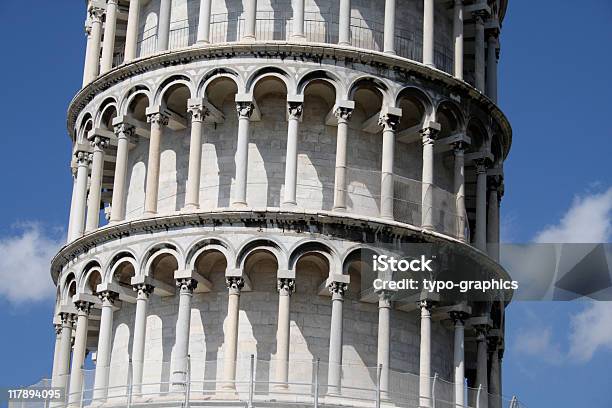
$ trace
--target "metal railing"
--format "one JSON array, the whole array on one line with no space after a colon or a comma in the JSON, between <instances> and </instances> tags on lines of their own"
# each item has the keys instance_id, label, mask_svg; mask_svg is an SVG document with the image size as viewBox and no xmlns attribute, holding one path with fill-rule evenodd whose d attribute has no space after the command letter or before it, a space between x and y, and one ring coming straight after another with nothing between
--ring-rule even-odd
<instances>
[{"instance_id":1,"label":"metal railing","mask_svg":"<svg viewBox=\"0 0 612 408\"><path fill-rule=\"evenodd\" d=\"M285 41L290 39L293 33L293 17L291 12L258 11L256 15L256 39L260 41ZM305 12L304 31L307 42L318 43L337 43L339 26L337 14L329 13ZM351 17L350 26L351 46L376 51L383 51L384 23L372 20ZM210 42L214 44L240 41L245 31L245 21L239 12L211 14L210 35ZM169 40L169 50L191 46L196 43L198 21L194 17L171 22ZM398 56L417 61L422 61L422 33L415 31L396 29L395 36L395 51ZM434 62L437 68L451 74L454 67L454 55L450 47L438 42L434 48ZM145 30L139 39L137 52L140 57L148 56L156 52L157 38L157 26ZM121 65L123 57L117 53L113 66Z\"/></svg>"},{"instance_id":2,"label":"metal railing","mask_svg":"<svg viewBox=\"0 0 612 408\"><path fill-rule=\"evenodd\" d=\"M135 384L132 378L132 365L128 362L109 367L109 382L107 387L94 389L95 370L82 370L83 384L81 390L67 390L66 401L51 403L55 407L81 407L105 405L110 406L149 406L155 403L206 406L284 406L295 404L317 407L340 403L355 407L380 407L380 405L402 407L418 407L421 401L433 408L479 408L486 397L500 408L517 408L526 407L516 398L489 394L481 388L476 389L462 386L468 404L458 405L454 400L455 384L442 379L437 375L429 379L431 383L430 395L419 395L419 375L389 369L388 385L381 383L383 366L370 367L356 364L345 364L340 366L341 382L339 387L328 383L328 364L315 360L290 360L289 379L285 382L276 380L276 361L256 359L253 355L239 358L237 362L237 377L230 381L222 378L223 368L221 360L188 359L186 371L175 370L173 362L145 361L143 383ZM10 408L46 408L50 403L16 402L8 404Z\"/></svg>"}]
</instances>

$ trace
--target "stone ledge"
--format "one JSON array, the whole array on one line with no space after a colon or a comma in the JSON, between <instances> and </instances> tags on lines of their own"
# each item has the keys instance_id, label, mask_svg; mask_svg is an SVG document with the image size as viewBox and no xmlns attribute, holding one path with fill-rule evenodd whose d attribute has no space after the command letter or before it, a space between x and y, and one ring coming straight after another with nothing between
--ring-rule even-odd
<instances>
[{"instance_id":1,"label":"stone ledge","mask_svg":"<svg viewBox=\"0 0 612 408\"><path fill-rule=\"evenodd\" d=\"M320 64L325 57L341 61L349 61L391 70L408 75L416 74L428 80L441 82L453 91L461 93L483 105L484 110L489 112L498 122L506 138L504 157L508 154L512 141L512 130L509 121L496 104L485 95L467 83L443 71L426 66L419 62L395 55L391 55L376 51L347 46L323 43L311 43L307 44L283 41L260 41L251 43L226 43L190 46L163 52L140 58L114 68L96 79L78 92L70 103L67 116L67 128L70 135L79 113L96 94L109 88L113 85L136 75L156 69L202 60L245 56L264 59L272 57L286 58L291 57L306 58Z\"/></svg>"},{"instance_id":2,"label":"stone ledge","mask_svg":"<svg viewBox=\"0 0 612 408\"><path fill-rule=\"evenodd\" d=\"M100 245L128 236L201 226L219 227L223 225L242 224L246 227L273 228L281 227L286 230L297 232L312 232L310 228L318 225L326 230L317 233L331 235L339 230L349 231L358 230L379 236L394 238L409 238L421 243L453 243L459 251L500 277L509 279L508 273L485 253L453 237L404 223L373 217L330 211L320 211L299 209L293 210L274 208L249 208L239 209L228 208L205 212L190 212L186 211L106 225L67 244L61 248L51 261L51 276L56 283L62 267L77 257Z\"/></svg>"}]
</instances>

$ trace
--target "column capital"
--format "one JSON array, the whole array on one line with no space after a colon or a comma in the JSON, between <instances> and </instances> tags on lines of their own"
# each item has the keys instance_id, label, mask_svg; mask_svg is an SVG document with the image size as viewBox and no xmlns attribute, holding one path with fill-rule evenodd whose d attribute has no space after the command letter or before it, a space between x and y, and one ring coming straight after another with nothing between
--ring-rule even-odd
<instances>
[{"instance_id":1,"label":"column capital","mask_svg":"<svg viewBox=\"0 0 612 408\"><path fill-rule=\"evenodd\" d=\"M54 329L56 336L59 336L61 334L62 328L62 324L60 323L55 323L54 325L53 323Z\"/></svg>"},{"instance_id":2,"label":"column capital","mask_svg":"<svg viewBox=\"0 0 612 408\"><path fill-rule=\"evenodd\" d=\"M332 299L337 299L341 300L345 297L344 296L348 291L348 284L344 282L333 281L328 284L328 288L331 295L332 295Z\"/></svg>"},{"instance_id":3,"label":"column capital","mask_svg":"<svg viewBox=\"0 0 612 408\"><path fill-rule=\"evenodd\" d=\"M101 23L103 17L105 13L105 9L102 7L95 5L90 5L88 9L88 14L89 18L92 23Z\"/></svg>"},{"instance_id":4,"label":"column capital","mask_svg":"<svg viewBox=\"0 0 612 408\"><path fill-rule=\"evenodd\" d=\"M460 141L453 142L452 145L453 151L455 156L460 155L464 155L467 147L467 143L462 140L458 140Z\"/></svg>"},{"instance_id":5,"label":"column capital","mask_svg":"<svg viewBox=\"0 0 612 408\"><path fill-rule=\"evenodd\" d=\"M77 166L87 166L91 163L92 159L92 154L88 151L83 150L79 150L75 152L75 157Z\"/></svg>"},{"instance_id":6,"label":"column capital","mask_svg":"<svg viewBox=\"0 0 612 408\"><path fill-rule=\"evenodd\" d=\"M295 279L289 278L281 278L277 279L277 289L280 295L283 296L289 296L293 293L295 292Z\"/></svg>"},{"instance_id":7,"label":"column capital","mask_svg":"<svg viewBox=\"0 0 612 408\"><path fill-rule=\"evenodd\" d=\"M82 300L78 300L74 302L75 307L77 311L77 314L82 314L89 315L91 308L93 305L93 303L89 301Z\"/></svg>"},{"instance_id":8,"label":"column capital","mask_svg":"<svg viewBox=\"0 0 612 408\"><path fill-rule=\"evenodd\" d=\"M476 159L478 160L474 160L474 161L476 168L476 173L479 174L486 174L486 171L488 167L488 164L486 160L484 159Z\"/></svg>"},{"instance_id":9,"label":"column capital","mask_svg":"<svg viewBox=\"0 0 612 408\"><path fill-rule=\"evenodd\" d=\"M118 298L118 293L109 290L105 290L98 293L98 297L102 302L102 306L113 306Z\"/></svg>"},{"instance_id":10,"label":"column capital","mask_svg":"<svg viewBox=\"0 0 612 408\"><path fill-rule=\"evenodd\" d=\"M150 284L144 283L138 283L140 284L133 285L133 290L137 292L137 298L140 299L144 299L144 300L148 299L153 292L154 290L154 286Z\"/></svg>"},{"instance_id":11,"label":"column capital","mask_svg":"<svg viewBox=\"0 0 612 408\"><path fill-rule=\"evenodd\" d=\"M152 124L156 124L160 126L167 126L169 122L169 116L166 114L162 112L155 112L147 114L147 122Z\"/></svg>"},{"instance_id":12,"label":"column capital","mask_svg":"<svg viewBox=\"0 0 612 408\"><path fill-rule=\"evenodd\" d=\"M246 101L240 101L236 102L236 108L239 118L245 119L243 118L249 119L253 113L254 111L254 105L252 102Z\"/></svg>"},{"instance_id":13,"label":"column capital","mask_svg":"<svg viewBox=\"0 0 612 408\"><path fill-rule=\"evenodd\" d=\"M454 0L454 5L457 6L463 6L464 2L464 0Z\"/></svg>"},{"instance_id":14,"label":"column capital","mask_svg":"<svg viewBox=\"0 0 612 408\"><path fill-rule=\"evenodd\" d=\"M333 113L339 122L342 121L346 122L351 119L349 118L351 117L353 112L354 112L354 108L351 108L343 106L338 106L334 109Z\"/></svg>"},{"instance_id":15,"label":"column capital","mask_svg":"<svg viewBox=\"0 0 612 408\"><path fill-rule=\"evenodd\" d=\"M91 35L92 25L90 20L88 18L85 22L84 27L84 32L86 36L87 37L89 37Z\"/></svg>"},{"instance_id":16,"label":"column capital","mask_svg":"<svg viewBox=\"0 0 612 408\"><path fill-rule=\"evenodd\" d=\"M435 305L437 302L431 299L422 299L417 302L417 306L422 310L424 309L428 311L431 311L435 306Z\"/></svg>"},{"instance_id":17,"label":"column capital","mask_svg":"<svg viewBox=\"0 0 612 408\"><path fill-rule=\"evenodd\" d=\"M110 139L106 137L94 134L87 136L91 146L95 149L103 149L101 150L108 148L110 144Z\"/></svg>"},{"instance_id":18,"label":"column capital","mask_svg":"<svg viewBox=\"0 0 612 408\"><path fill-rule=\"evenodd\" d=\"M62 328L72 328L74 314L69 312L60 312L60 314L61 324Z\"/></svg>"},{"instance_id":19,"label":"column capital","mask_svg":"<svg viewBox=\"0 0 612 408\"><path fill-rule=\"evenodd\" d=\"M389 131L387 130L396 131L399 125L401 116L399 115L388 112L385 112L380 115L378 123L380 127L381 125L384 131Z\"/></svg>"},{"instance_id":20,"label":"column capital","mask_svg":"<svg viewBox=\"0 0 612 408\"><path fill-rule=\"evenodd\" d=\"M188 101L188 106L187 111L191 116L191 121L201 122L210 115L210 109L201 103L189 103Z\"/></svg>"},{"instance_id":21,"label":"column capital","mask_svg":"<svg viewBox=\"0 0 612 408\"><path fill-rule=\"evenodd\" d=\"M389 308L389 310L392 306L392 297L395 295L395 291L385 290L381 290L376 292L379 298L378 307L381 308Z\"/></svg>"},{"instance_id":22,"label":"column capital","mask_svg":"<svg viewBox=\"0 0 612 408\"><path fill-rule=\"evenodd\" d=\"M288 101L287 104L288 119L291 120L301 120L303 112L303 102L299 101Z\"/></svg>"},{"instance_id":23,"label":"column capital","mask_svg":"<svg viewBox=\"0 0 612 408\"><path fill-rule=\"evenodd\" d=\"M463 311L451 311L449 314L450 317L456 325L460 325L463 326L468 318L469 318L469 314Z\"/></svg>"},{"instance_id":24,"label":"column capital","mask_svg":"<svg viewBox=\"0 0 612 408\"><path fill-rule=\"evenodd\" d=\"M123 123L118 123L113 125L114 134L119 138L131 138L135 133L135 126L131 124L126 122L121 122Z\"/></svg>"},{"instance_id":25,"label":"column capital","mask_svg":"<svg viewBox=\"0 0 612 408\"><path fill-rule=\"evenodd\" d=\"M176 280L176 286L179 290L180 294L183 294L188 293L192 294L195 289L196 288L198 283L196 279L190 278L181 278Z\"/></svg>"},{"instance_id":26,"label":"column capital","mask_svg":"<svg viewBox=\"0 0 612 408\"><path fill-rule=\"evenodd\" d=\"M486 10L482 9L472 11L472 15L476 24L481 25L484 27L485 20L489 14Z\"/></svg>"},{"instance_id":27,"label":"column capital","mask_svg":"<svg viewBox=\"0 0 612 408\"><path fill-rule=\"evenodd\" d=\"M232 294L239 294L242 289L243 288L245 283L244 278L240 277L234 276L232 277L226 277L226 285L231 295Z\"/></svg>"},{"instance_id":28,"label":"column capital","mask_svg":"<svg viewBox=\"0 0 612 408\"><path fill-rule=\"evenodd\" d=\"M422 129L420 131L422 138L422 142L424 146L427 145L433 145L437 136L438 135L440 130L439 125L435 127L433 126L429 126Z\"/></svg>"}]
</instances>

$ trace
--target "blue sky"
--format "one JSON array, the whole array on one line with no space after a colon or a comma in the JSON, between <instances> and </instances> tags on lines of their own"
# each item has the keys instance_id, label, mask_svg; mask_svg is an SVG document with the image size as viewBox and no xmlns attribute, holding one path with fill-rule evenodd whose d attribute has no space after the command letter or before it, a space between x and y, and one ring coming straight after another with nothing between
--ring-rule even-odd
<instances>
[{"instance_id":1,"label":"blue sky","mask_svg":"<svg viewBox=\"0 0 612 408\"><path fill-rule=\"evenodd\" d=\"M535 1L513 0L503 30L500 75L500 103L514 126L514 144L506 166L506 193L502 205L504 239L516 242L527 242L547 234L553 237L564 230L577 239L610 241L610 217L612 178L612 127L609 122L612 90L612 3L608 0L541 0ZM0 205L0 309L0 327L4 328L0 341L0 386L32 383L50 373L54 336L51 321L53 291L49 297L50 280L46 264L64 233L71 188L69 168L70 143L65 130L66 107L81 83L85 38L83 33L84 7L80 1L41 1L26 8L21 0L1 0L0 5L0 40L3 53L0 75L3 79L0 106L3 116L0 169L6 181ZM507 349L504 361L504 393L518 395L529 407L612 407L611 377L612 355L612 318L597 320L588 314L593 306L582 303L532 303L515 303L509 308ZM595 338L575 337L584 324L592 324ZM592 353L576 354L577 344L592 344ZM41 270L33 279L26 271Z\"/></svg>"}]
</instances>

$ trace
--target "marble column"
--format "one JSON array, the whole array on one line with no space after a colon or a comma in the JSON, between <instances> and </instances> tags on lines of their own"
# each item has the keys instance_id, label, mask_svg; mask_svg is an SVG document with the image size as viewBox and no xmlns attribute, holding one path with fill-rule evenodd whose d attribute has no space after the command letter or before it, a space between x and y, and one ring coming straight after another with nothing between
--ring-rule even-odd
<instances>
[{"instance_id":1,"label":"marble column","mask_svg":"<svg viewBox=\"0 0 612 408\"><path fill-rule=\"evenodd\" d=\"M197 38L196 42L199 44L210 44L210 35L211 13L211 8L212 0L200 0L200 6L198 23Z\"/></svg>"},{"instance_id":2,"label":"marble column","mask_svg":"<svg viewBox=\"0 0 612 408\"><path fill-rule=\"evenodd\" d=\"M253 112L254 106L252 102L238 102L236 106L238 114L238 130L237 147L235 159L236 170L234 199L232 203L233 206L247 206L246 194L247 186L248 158L250 118Z\"/></svg>"},{"instance_id":3,"label":"marble column","mask_svg":"<svg viewBox=\"0 0 612 408\"><path fill-rule=\"evenodd\" d=\"M157 212L161 153L161 142L164 127L168 125L170 118L163 113L158 111L147 115L147 119L151 126L149 145L148 159L146 180L145 201L145 215L155 215Z\"/></svg>"},{"instance_id":4,"label":"marble column","mask_svg":"<svg viewBox=\"0 0 612 408\"><path fill-rule=\"evenodd\" d=\"M351 44L350 28L351 20L351 0L340 0L339 19L339 38L338 45L350 46Z\"/></svg>"},{"instance_id":5,"label":"marble column","mask_svg":"<svg viewBox=\"0 0 612 408\"><path fill-rule=\"evenodd\" d=\"M57 367L55 381L51 383L54 388L66 389L68 385L70 370L73 322L73 316L69 313L60 313L61 323L61 336L58 357Z\"/></svg>"},{"instance_id":6,"label":"marble column","mask_svg":"<svg viewBox=\"0 0 612 408\"><path fill-rule=\"evenodd\" d=\"M102 20L104 13L104 9L96 6L90 6L88 11L91 24L91 37L88 42L89 48L86 52L86 65L85 69L86 73L83 85L85 86L91 82L98 76L100 67L100 58L102 29Z\"/></svg>"},{"instance_id":7,"label":"marble column","mask_svg":"<svg viewBox=\"0 0 612 408\"><path fill-rule=\"evenodd\" d=\"M464 143L460 142L454 145L454 190L456 197L457 234L458 239L464 242L467 241L466 229L468 224L467 215L465 204L465 160L464 156L465 148Z\"/></svg>"},{"instance_id":8,"label":"marble column","mask_svg":"<svg viewBox=\"0 0 612 408\"><path fill-rule=\"evenodd\" d=\"M477 389L480 385L482 388L480 395L480 403L479 408L488 408L488 371L487 362L488 364L486 329L482 328L477 328L478 332L477 341L477 362L476 387Z\"/></svg>"},{"instance_id":9,"label":"marble column","mask_svg":"<svg viewBox=\"0 0 612 408\"><path fill-rule=\"evenodd\" d=\"M434 4L434 0L423 0L423 9L424 13L423 22L423 64L430 67L435 67L434 52Z\"/></svg>"},{"instance_id":10,"label":"marble column","mask_svg":"<svg viewBox=\"0 0 612 408\"><path fill-rule=\"evenodd\" d=\"M129 7L126 37L124 61L126 63L136 58L137 56L138 33L140 21L140 14L141 0L130 0Z\"/></svg>"},{"instance_id":11,"label":"marble column","mask_svg":"<svg viewBox=\"0 0 612 408\"><path fill-rule=\"evenodd\" d=\"M54 324L54 329L56 336L55 340L54 353L52 369L52 374L51 383L53 384L57 382L57 375L59 362L60 358L61 348L61 339L62 327L61 323L57 324Z\"/></svg>"},{"instance_id":12,"label":"marble column","mask_svg":"<svg viewBox=\"0 0 612 408\"><path fill-rule=\"evenodd\" d=\"M383 135L382 158L381 183L381 192L380 215L382 218L393 219L394 217L393 211L394 205L394 161L395 139L395 133L399 124L399 116L388 114L383 114L379 119L379 123L383 128L382 137Z\"/></svg>"},{"instance_id":13,"label":"marble column","mask_svg":"<svg viewBox=\"0 0 612 408\"><path fill-rule=\"evenodd\" d=\"M76 332L72 361L70 378L69 395L69 405L78 405L81 399L81 395L83 387L83 369L86 353L89 315L92 303L84 301L75 302L75 306L77 311Z\"/></svg>"},{"instance_id":14,"label":"marble column","mask_svg":"<svg viewBox=\"0 0 612 408\"><path fill-rule=\"evenodd\" d=\"M107 396L112 342L113 326L114 303L117 298L117 294L110 291L104 291L98 294L102 302L102 307L98 343L93 395L93 399L97 402L105 400Z\"/></svg>"},{"instance_id":15,"label":"marble column","mask_svg":"<svg viewBox=\"0 0 612 408\"><path fill-rule=\"evenodd\" d=\"M457 312L450 312L451 318L454 322L454 393L455 408L464 408L465 404L464 391L465 393L465 347L464 336L465 330L464 323L467 316L465 313Z\"/></svg>"},{"instance_id":16,"label":"marble column","mask_svg":"<svg viewBox=\"0 0 612 408\"><path fill-rule=\"evenodd\" d=\"M171 18L172 0L160 0L158 20L157 45L157 50L159 52L168 50L169 46L170 28L171 22Z\"/></svg>"},{"instance_id":17,"label":"marble column","mask_svg":"<svg viewBox=\"0 0 612 408\"><path fill-rule=\"evenodd\" d=\"M229 390L235 390L236 386L235 382L236 378L236 363L237 355L240 301L240 294L244 284L244 279L240 277L229 277L225 279L228 290L228 307L226 329L223 348L223 366L222 388Z\"/></svg>"},{"instance_id":18,"label":"marble column","mask_svg":"<svg viewBox=\"0 0 612 408\"><path fill-rule=\"evenodd\" d=\"M117 137L117 152L115 166L111 207L111 222L122 222L125 218L127 172L128 166L128 156L130 139L134 134L135 130L134 126L124 123L122 123L114 126L114 132Z\"/></svg>"},{"instance_id":19,"label":"marble column","mask_svg":"<svg viewBox=\"0 0 612 408\"><path fill-rule=\"evenodd\" d=\"M291 36L293 40L302 41L305 39L305 30L304 25L305 17L304 19L305 11L305 0L293 0L293 31Z\"/></svg>"},{"instance_id":20,"label":"marble column","mask_svg":"<svg viewBox=\"0 0 612 408\"><path fill-rule=\"evenodd\" d=\"M71 173L73 181L72 186L72 191L70 207L67 234L67 242L71 241L73 234L75 211L75 205L77 193L77 169L76 160L71 163Z\"/></svg>"},{"instance_id":21,"label":"marble column","mask_svg":"<svg viewBox=\"0 0 612 408\"><path fill-rule=\"evenodd\" d=\"M93 52L92 54L92 26L91 22L88 18L85 24L84 29L86 37L86 47L84 64L83 69L83 74L82 87L85 87L90 82L89 75L89 67L91 64Z\"/></svg>"},{"instance_id":22,"label":"marble column","mask_svg":"<svg viewBox=\"0 0 612 408\"><path fill-rule=\"evenodd\" d=\"M487 227L487 253L494 261L499 261L499 210L500 200L499 193L501 185L501 176L492 176L488 178L488 196Z\"/></svg>"},{"instance_id":23,"label":"marble column","mask_svg":"<svg viewBox=\"0 0 612 408\"><path fill-rule=\"evenodd\" d=\"M377 352L377 365L381 366L380 383L381 399L389 399L389 385L390 363L390 316L392 305L391 300L393 293L388 291L382 291L378 293L379 298L378 307L378 333L377 337L378 341Z\"/></svg>"},{"instance_id":24,"label":"marble column","mask_svg":"<svg viewBox=\"0 0 612 408\"><path fill-rule=\"evenodd\" d=\"M195 104L189 103L188 110L191 116L191 130L189 155L188 176L187 180L185 204L186 209L195 210L200 207L200 202L199 198L200 192L201 165L202 151L202 138L203 120L209 114L209 110L201 104Z\"/></svg>"},{"instance_id":25,"label":"marble column","mask_svg":"<svg viewBox=\"0 0 612 408\"><path fill-rule=\"evenodd\" d=\"M299 129L299 124L301 120L303 112L303 104L299 102L288 102L288 129L286 153L284 192L283 206L297 206L296 198L297 182L298 149Z\"/></svg>"},{"instance_id":26,"label":"marble column","mask_svg":"<svg viewBox=\"0 0 612 408\"><path fill-rule=\"evenodd\" d=\"M486 195L487 191L487 183L486 166L483 161L477 161L476 166L477 183L476 190L476 218L475 247L486 253L487 249L486 235L487 227L487 212L486 203L487 199Z\"/></svg>"},{"instance_id":27,"label":"marble column","mask_svg":"<svg viewBox=\"0 0 612 408\"><path fill-rule=\"evenodd\" d=\"M98 228L99 224L99 219L101 195L104 161L104 152L106 148L108 148L110 142L108 138L98 136L94 136L90 141L93 150L91 171L89 192L87 209L86 228L86 232L90 232Z\"/></svg>"},{"instance_id":28,"label":"marble column","mask_svg":"<svg viewBox=\"0 0 612 408\"><path fill-rule=\"evenodd\" d=\"M146 284L138 284L133 288L137 291L137 295L132 351L132 362L133 366L132 373L133 395L137 396L142 393L143 374L145 350L147 314L149 299L154 290L153 286Z\"/></svg>"},{"instance_id":29,"label":"marble column","mask_svg":"<svg viewBox=\"0 0 612 408\"><path fill-rule=\"evenodd\" d=\"M74 208L73 229L72 227L70 242L82 236L85 229L85 222L87 202L87 195L88 179L89 165L91 161L91 153L84 151L77 151L76 153L77 173L75 186L76 190Z\"/></svg>"},{"instance_id":30,"label":"marble column","mask_svg":"<svg viewBox=\"0 0 612 408\"><path fill-rule=\"evenodd\" d=\"M290 337L290 305L291 295L295 289L295 280L283 278L277 280L277 286L279 294L279 307L276 338L277 349L276 350L276 383L275 388L288 389L289 371Z\"/></svg>"},{"instance_id":31,"label":"marble column","mask_svg":"<svg viewBox=\"0 0 612 408\"><path fill-rule=\"evenodd\" d=\"M179 301L175 332L175 342L173 354L171 386L174 391L180 392L185 390L187 380L188 364L189 340L191 313L191 307L193 292L197 286L197 282L194 278L176 279L176 285L179 290Z\"/></svg>"},{"instance_id":32,"label":"marble column","mask_svg":"<svg viewBox=\"0 0 612 408\"><path fill-rule=\"evenodd\" d=\"M485 40L484 17L483 12L474 12L475 34L475 88L482 92L485 92Z\"/></svg>"},{"instance_id":33,"label":"marble column","mask_svg":"<svg viewBox=\"0 0 612 408\"><path fill-rule=\"evenodd\" d=\"M434 186L434 145L437 129L431 128L426 128L421 131L422 137L422 194L422 220L421 225L423 229L434 230L434 196L433 192Z\"/></svg>"},{"instance_id":34,"label":"marble column","mask_svg":"<svg viewBox=\"0 0 612 408\"><path fill-rule=\"evenodd\" d=\"M245 7L245 31L242 37L242 40L247 41L254 41L256 38L256 29L257 7L257 0L251 0L246 2Z\"/></svg>"},{"instance_id":35,"label":"marble column","mask_svg":"<svg viewBox=\"0 0 612 408\"><path fill-rule=\"evenodd\" d=\"M454 17L453 24L454 52L454 77L463 81L464 55L464 15L463 4L464 0L455 0L453 13Z\"/></svg>"},{"instance_id":36,"label":"marble column","mask_svg":"<svg viewBox=\"0 0 612 408\"><path fill-rule=\"evenodd\" d=\"M331 324L330 335L329 357L328 366L328 394L341 394L342 359L343 339L343 308L344 296L349 286L345 283L333 281L328 287L332 298Z\"/></svg>"},{"instance_id":37,"label":"marble column","mask_svg":"<svg viewBox=\"0 0 612 408\"><path fill-rule=\"evenodd\" d=\"M338 121L336 152L335 172L334 195L334 211L345 211L347 207L346 205L347 193L347 155L348 133L348 123L352 114L353 109L343 107L339 107L333 112Z\"/></svg>"},{"instance_id":38,"label":"marble column","mask_svg":"<svg viewBox=\"0 0 612 408\"><path fill-rule=\"evenodd\" d=\"M502 395L502 384L501 375L502 371L501 367L504 349L498 346L493 351L490 358L489 387L490 396L489 405L492 408L503 408Z\"/></svg>"},{"instance_id":39,"label":"marble column","mask_svg":"<svg viewBox=\"0 0 612 408\"><path fill-rule=\"evenodd\" d=\"M118 4L118 0L107 0L105 24L104 27L104 38L102 48L101 73L104 74L112 69L114 52Z\"/></svg>"},{"instance_id":40,"label":"marble column","mask_svg":"<svg viewBox=\"0 0 612 408\"><path fill-rule=\"evenodd\" d=\"M394 55L396 54L395 49L395 31L396 9L396 0L386 0L385 3L384 28L383 51L386 53Z\"/></svg>"},{"instance_id":41,"label":"marble column","mask_svg":"<svg viewBox=\"0 0 612 408\"><path fill-rule=\"evenodd\" d=\"M497 103L498 96L497 95L497 72L498 60L497 56L498 52L498 34L494 31L490 31L487 40L487 51L486 74L486 94L493 102Z\"/></svg>"},{"instance_id":42,"label":"marble column","mask_svg":"<svg viewBox=\"0 0 612 408\"><path fill-rule=\"evenodd\" d=\"M431 301L427 300L419 301L420 313L421 311L420 324L420 333L419 384L419 392L420 400L419 407L432 407L431 380L431 309L433 305Z\"/></svg>"}]
</instances>

